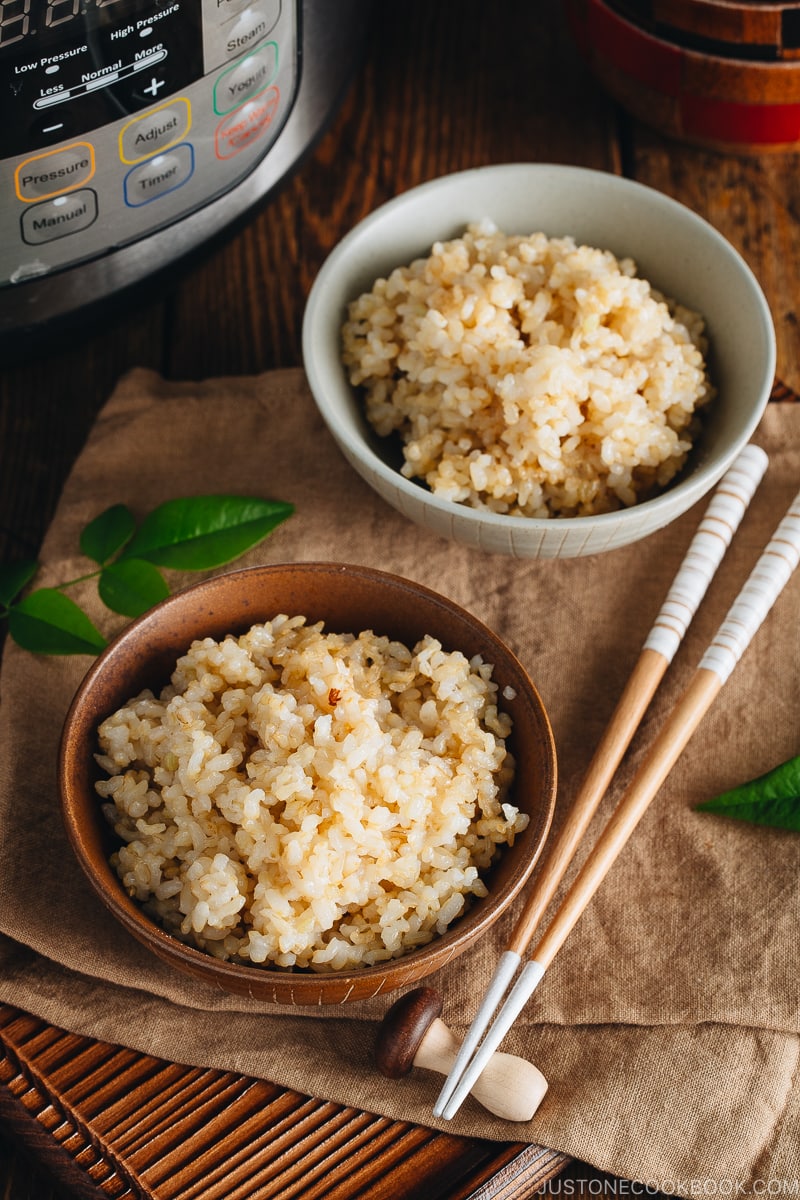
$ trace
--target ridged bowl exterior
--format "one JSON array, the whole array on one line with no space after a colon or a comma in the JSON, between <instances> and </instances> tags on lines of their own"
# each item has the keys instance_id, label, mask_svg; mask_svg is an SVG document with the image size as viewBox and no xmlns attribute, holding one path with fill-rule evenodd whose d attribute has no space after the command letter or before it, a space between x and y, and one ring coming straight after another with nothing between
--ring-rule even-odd
<instances>
[{"instance_id":1,"label":"ridged bowl exterior","mask_svg":"<svg viewBox=\"0 0 800 1200\"><path fill-rule=\"evenodd\" d=\"M395 575L352 565L308 562L249 568L221 575L173 595L127 627L93 664L75 696L65 722L59 758L59 784L62 814L71 846L99 901L127 931L170 965L220 990L281 1004L314 1005L340 1004L388 992L423 978L472 946L510 905L528 879L540 853L550 825L556 792L556 751L548 717L537 690L517 658L493 632L465 610L433 591ZM328 631L357 633L368 629L412 644L427 633L439 638L445 649L461 650L469 657L477 653L494 666L493 678L515 695L502 703L515 722L510 745L517 761L512 801L530 815L529 826L502 855L487 878L489 893L429 945L383 965L346 972L295 972L224 962L184 944L154 924L124 890L108 861L115 839L102 814L93 782L101 776L94 759L98 724L146 686L157 692L168 680L176 661L195 638L237 633L281 613L306 616L310 622L324 620Z\"/></svg>"}]
</instances>

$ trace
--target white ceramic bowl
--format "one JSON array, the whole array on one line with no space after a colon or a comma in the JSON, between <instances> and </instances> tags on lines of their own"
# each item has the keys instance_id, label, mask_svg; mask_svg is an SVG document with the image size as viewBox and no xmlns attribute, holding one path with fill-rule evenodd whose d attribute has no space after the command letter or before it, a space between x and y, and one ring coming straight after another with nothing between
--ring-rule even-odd
<instances>
[{"instance_id":1,"label":"white ceramic bowl","mask_svg":"<svg viewBox=\"0 0 800 1200\"><path fill-rule=\"evenodd\" d=\"M774 327L767 302L749 266L724 237L691 210L656 190L608 173L570 166L522 163L478 168L433 180L396 197L365 218L336 247L321 268L308 298L303 327L303 358L309 384L323 418L348 461L387 502L414 521L442 535L485 550L523 557L572 557L606 551L643 538L681 515L713 487L758 426L774 380L776 353ZM640 274L665 294L704 314L710 343L709 366L718 394L686 469L661 495L615 513L575 518L537 519L488 513L434 496L424 485L401 476L388 439L378 438L367 426L357 392L351 387L341 362L340 333L348 302L370 289L376 278L429 253L432 242L460 235L467 223L489 216L508 235L541 231L551 236L571 235L581 242L635 258Z\"/></svg>"}]
</instances>

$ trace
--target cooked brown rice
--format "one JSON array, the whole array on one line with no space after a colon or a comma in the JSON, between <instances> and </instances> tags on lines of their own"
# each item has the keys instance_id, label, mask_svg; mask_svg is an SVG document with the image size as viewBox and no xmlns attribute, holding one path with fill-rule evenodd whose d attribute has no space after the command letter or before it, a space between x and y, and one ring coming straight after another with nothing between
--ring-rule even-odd
<instances>
[{"instance_id":1,"label":"cooked brown rice","mask_svg":"<svg viewBox=\"0 0 800 1200\"><path fill-rule=\"evenodd\" d=\"M661 296L646 280L637 277L635 262L563 237L504 235L489 220L468 226L462 238L434 244L429 256L394 270L351 304L343 331L343 359L352 384L363 389L368 421L381 436L399 433L403 443L403 475L423 480L437 496L497 512L535 517L590 515L632 505L668 484L682 467L699 427L696 413L713 395L706 370L702 317Z\"/></svg>"},{"instance_id":2,"label":"cooked brown rice","mask_svg":"<svg viewBox=\"0 0 800 1200\"><path fill-rule=\"evenodd\" d=\"M354 635L323 632L323 625L282 615L237 637L194 641L158 698L146 690L101 724L98 762L110 777L96 784L106 815L123 843L112 860L124 886L169 932L219 957L258 964L333 970L381 962L430 941L461 913L471 897L487 894L480 873L529 820L505 799L515 764L505 745L512 720L498 709L491 665L448 651L428 635L412 649L369 631Z\"/></svg>"}]
</instances>

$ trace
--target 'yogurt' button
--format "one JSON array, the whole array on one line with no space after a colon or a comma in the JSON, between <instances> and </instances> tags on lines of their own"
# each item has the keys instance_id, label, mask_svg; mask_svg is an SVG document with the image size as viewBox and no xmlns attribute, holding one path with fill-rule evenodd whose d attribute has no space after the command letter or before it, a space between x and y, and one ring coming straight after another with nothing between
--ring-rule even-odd
<instances>
[{"instance_id":1,"label":"'yogurt' button","mask_svg":"<svg viewBox=\"0 0 800 1200\"><path fill-rule=\"evenodd\" d=\"M278 58L278 49L276 43L270 41L221 74L214 86L214 111L219 115L224 115L265 89L271 82L277 72Z\"/></svg>"},{"instance_id":2,"label":"'yogurt' button","mask_svg":"<svg viewBox=\"0 0 800 1200\"><path fill-rule=\"evenodd\" d=\"M86 229L96 220L98 214L97 195L92 189L86 188L31 206L22 213L21 222L22 238L27 244L34 245L50 242Z\"/></svg>"},{"instance_id":3,"label":"'yogurt' button","mask_svg":"<svg viewBox=\"0 0 800 1200\"><path fill-rule=\"evenodd\" d=\"M17 167L15 173L15 186L18 199L28 202L72 191L90 180L95 172L94 148L90 143L80 142L66 147L29 158Z\"/></svg>"},{"instance_id":4,"label":"'yogurt' button","mask_svg":"<svg viewBox=\"0 0 800 1200\"><path fill-rule=\"evenodd\" d=\"M191 144L185 143L175 147L166 153L159 154L131 170L127 175L124 182L126 203L130 206L139 206L150 202L172 191L186 183L194 172L194 153Z\"/></svg>"},{"instance_id":5,"label":"'yogurt' button","mask_svg":"<svg viewBox=\"0 0 800 1200\"><path fill-rule=\"evenodd\" d=\"M184 98L175 98L168 104L134 119L122 128L120 135L120 156L123 162L133 163L149 157L181 140L191 127L189 101Z\"/></svg>"}]
</instances>

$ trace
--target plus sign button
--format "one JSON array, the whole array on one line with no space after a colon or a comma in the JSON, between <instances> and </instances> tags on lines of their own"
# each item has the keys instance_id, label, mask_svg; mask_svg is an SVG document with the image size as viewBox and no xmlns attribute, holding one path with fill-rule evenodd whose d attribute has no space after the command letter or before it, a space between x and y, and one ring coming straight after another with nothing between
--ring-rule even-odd
<instances>
[{"instance_id":1,"label":"plus sign button","mask_svg":"<svg viewBox=\"0 0 800 1200\"><path fill-rule=\"evenodd\" d=\"M167 81L164 73L153 69L142 72L142 77L137 79L133 86L131 93L132 100L137 104L146 105L153 104L167 92Z\"/></svg>"}]
</instances>

